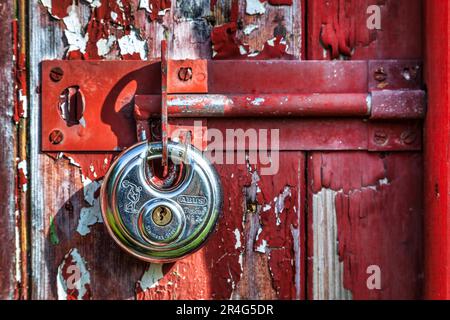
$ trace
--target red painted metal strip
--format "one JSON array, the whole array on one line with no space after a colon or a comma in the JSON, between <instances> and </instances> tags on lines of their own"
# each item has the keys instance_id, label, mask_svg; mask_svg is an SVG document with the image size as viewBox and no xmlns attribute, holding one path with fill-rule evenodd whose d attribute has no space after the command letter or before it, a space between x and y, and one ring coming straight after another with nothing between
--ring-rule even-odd
<instances>
[{"instance_id":1,"label":"red painted metal strip","mask_svg":"<svg viewBox=\"0 0 450 320\"><path fill-rule=\"evenodd\" d=\"M207 60L193 60L188 59L184 60L167 60L167 93L208 93L208 87Z\"/></svg>"},{"instance_id":2,"label":"red painted metal strip","mask_svg":"<svg viewBox=\"0 0 450 320\"><path fill-rule=\"evenodd\" d=\"M168 117L257 117L318 116L326 117L333 116L339 117L368 116L370 112L368 94L290 94L230 95L168 95ZM161 98L157 96L148 96L136 95L135 100L135 112L137 119L142 120L160 116L159 107Z\"/></svg>"},{"instance_id":3,"label":"red painted metal strip","mask_svg":"<svg viewBox=\"0 0 450 320\"><path fill-rule=\"evenodd\" d=\"M43 61L41 70L42 76L42 115L41 119L42 151L109 151L118 150L131 145L136 141L136 130L132 112L131 104L133 97L137 94L161 94L161 78L160 63L136 61L54 61ZM67 87L78 86L84 98L85 106L83 114L84 125L74 125L69 127L62 117L59 108L61 94ZM56 129L60 130L64 136L60 144L52 144L49 139L50 133ZM61 68L63 74L58 82L50 78L53 68Z\"/></svg>"},{"instance_id":4,"label":"red painted metal strip","mask_svg":"<svg viewBox=\"0 0 450 320\"><path fill-rule=\"evenodd\" d=\"M426 101L425 92L420 90L400 91L382 90L384 91L376 91L372 92L371 111L371 119L423 119L425 115Z\"/></svg>"},{"instance_id":5,"label":"red painted metal strip","mask_svg":"<svg viewBox=\"0 0 450 320\"><path fill-rule=\"evenodd\" d=\"M410 120L412 121L392 122L370 122L368 129L368 151L392 151L411 150L418 151L422 150L422 125L421 121Z\"/></svg>"},{"instance_id":6,"label":"red painted metal strip","mask_svg":"<svg viewBox=\"0 0 450 320\"><path fill-rule=\"evenodd\" d=\"M277 149L281 151L336 150L398 151L415 150L421 150L421 121L391 121L387 124L358 119L323 119L283 118L273 119L263 118L246 121L236 118L209 118L208 123L208 142L214 141L213 147L217 150L255 150ZM267 146L260 145L252 146L249 142L235 139L234 143L227 146L226 143L231 141L236 133L243 134L247 137L256 134L257 139L267 139ZM183 125L185 119L171 119L170 124L174 126L178 124ZM381 133L386 136L386 141L375 140L375 132L378 140ZM217 136L223 138L218 141L211 138ZM278 142L278 147L274 144Z\"/></svg>"},{"instance_id":7,"label":"red painted metal strip","mask_svg":"<svg viewBox=\"0 0 450 320\"><path fill-rule=\"evenodd\" d=\"M337 61L333 62L321 61L208 61L208 84L210 93L226 93L235 94L256 93L260 94L305 93L363 93L367 92L367 61Z\"/></svg>"},{"instance_id":8,"label":"red painted metal strip","mask_svg":"<svg viewBox=\"0 0 450 320\"><path fill-rule=\"evenodd\" d=\"M161 126L162 148L162 158L161 162L163 166L166 166L168 162L168 152L167 148L168 144L168 121L167 98L167 88L168 56L167 44L166 40L162 40L161 45Z\"/></svg>"},{"instance_id":9,"label":"red painted metal strip","mask_svg":"<svg viewBox=\"0 0 450 320\"><path fill-rule=\"evenodd\" d=\"M422 89L423 85L423 71L422 62L418 60L371 60L368 67L369 77L369 90L387 90L406 89L415 90Z\"/></svg>"}]
</instances>

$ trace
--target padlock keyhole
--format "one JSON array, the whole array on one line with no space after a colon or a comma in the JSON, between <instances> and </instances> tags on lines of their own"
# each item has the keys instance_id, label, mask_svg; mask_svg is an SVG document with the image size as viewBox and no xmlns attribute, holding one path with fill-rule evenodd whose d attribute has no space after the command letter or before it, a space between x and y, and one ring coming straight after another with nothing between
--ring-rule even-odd
<instances>
[{"instance_id":1,"label":"padlock keyhole","mask_svg":"<svg viewBox=\"0 0 450 320\"><path fill-rule=\"evenodd\" d=\"M159 226L165 226L169 224L172 220L172 213L170 209L164 206L158 206L158 207L154 209L152 214L152 218L155 224Z\"/></svg>"}]
</instances>

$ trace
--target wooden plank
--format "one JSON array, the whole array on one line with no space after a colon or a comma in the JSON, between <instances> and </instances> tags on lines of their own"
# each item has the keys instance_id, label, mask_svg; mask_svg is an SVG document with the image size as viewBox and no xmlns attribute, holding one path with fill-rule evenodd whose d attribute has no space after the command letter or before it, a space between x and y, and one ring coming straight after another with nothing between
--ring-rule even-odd
<instances>
[{"instance_id":1,"label":"wooden plank","mask_svg":"<svg viewBox=\"0 0 450 320\"><path fill-rule=\"evenodd\" d=\"M357 152L344 153L340 152L328 153L315 152L308 156L308 178L309 182L308 199L308 299L420 299L422 295L423 266L422 237L423 202L422 197L422 156L418 153L400 153L384 154ZM380 283L374 281L379 274Z\"/></svg>"},{"instance_id":2,"label":"wooden plank","mask_svg":"<svg viewBox=\"0 0 450 320\"><path fill-rule=\"evenodd\" d=\"M220 176L224 192L224 211L216 230L205 247L195 254L172 265L164 267L152 265L141 280L137 293L137 299L297 299L304 298L305 293L304 278L304 259L305 255L304 238L304 205L305 201L304 166L304 155L300 152L284 152L280 154L280 171L274 176L262 176L261 164L242 163L233 165L227 164L216 166ZM148 278L155 279L155 273L157 282L153 287L143 281ZM238 155L245 159L244 153Z\"/></svg>"},{"instance_id":3,"label":"wooden plank","mask_svg":"<svg viewBox=\"0 0 450 320\"><path fill-rule=\"evenodd\" d=\"M40 152L40 136L39 106L40 95L35 91L40 82L38 71L41 61L45 59L77 58L81 50L75 46L67 48L61 39L65 38L64 32L71 32L79 39L84 36L81 26L90 28L93 37L85 49L85 58L99 58L95 37L110 39L107 34L92 32L102 30L96 19L104 15L108 16L103 25L114 35L123 35L119 29L129 24L128 20L123 20L114 27L111 18L111 12L117 10L117 16L127 18L129 1L123 1L126 7L120 8L113 6L116 1L104 1L110 11L105 12L91 8L85 3L71 6L72 1L57 3L53 1L52 14L63 18L70 11L72 19L66 22L51 18L47 9L40 2L29 2L30 22L30 57L31 83L30 145L31 173L33 177L31 184L32 248L31 252L32 266L32 295L33 299L80 298L126 299L134 298L136 281L146 269L147 265L127 256L118 249L106 233L102 225L95 225L87 229L80 218L82 211L87 218L99 215L98 200L93 194L98 188L98 182L103 176L113 156L107 154L87 155L66 155L56 162L53 158ZM83 285L87 285L89 294L85 294L75 286L71 291L68 287L77 275L83 275ZM111 59L118 59L117 42L104 55ZM155 21L144 25L149 29L162 29ZM146 21L145 11L141 10L137 21ZM59 266L72 267L72 275ZM79 227L83 234L90 230L88 236L83 236L77 231ZM80 270L87 267L88 273L75 272ZM132 54L128 55L124 54L124 58L134 58ZM73 165L76 161L83 170ZM113 274L116 281L110 281Z\"/></svg>"},{"instance_id":4,"label":"wooden plank","mask_svg":"<svg viewBox=\"0 0 450 320\"><path fill-rule=\"evenodd\" d=\"M450 11L448 2L426 1L425 20L426 37L425 50L425 82L427 86L428 110L425 126L425 148L424 152L425 164L425 206L426 210L425 221L425 298L430 299L450 299L450 249L449 178L449 138L448 133L450 125L449 102L449 62L450 58L449 36L450 28L449 21Z\"/></svg>"},{"instance_id":5,"label":"wooden plank","mask_svg":"<svg viewBox=\"0 0 450 320\"><path fill-rule=\"evenodd\" d=\"M18 196L18 191L15 184L16 162L16 132L13 120L14 108L15 82L11 76L14 71L14 62L18 57L14 57L13 44L13 24L14 14L12 1L3 1L0 5L0 37L2 40L0 46L0 143L2 150L0 157L0 197L0 208L2 216L0 220L0 300L18 298L18 290L21 280L20 261L19 224L15 201Z\"/></svg>"},{"instance_id":6,"label":"wooden plank","mask_svg":"<svg viewBox=\"0 0 450 320\"><path fill-rule=\"evenodd\" d=\"M275 271L271 274L265 269L265 279L247 278L234 293L232 285L236 285L240 274L239 259L235 246L235 241L225 241L222 250L231 256L217 257L215 244L222 240L213 240L211 245L190 258L174 265L149 265L138 261L121 252L109 237L98 219L99 212L97 194L98 187L114 155L110 154L71 154L57 155L40 153L40 96L36 89L40 86L39 63L45 59L122 59L149 60L159 58L160 40L169 37L169 58L211 58L212 52L209 33L212 27L210 18L213 14L218 22L229 20L230 12L226 10L215 10L211 13L208 1L189 0L173 1L171 9L160 14L140 8L137 0L114 0L101 0L102 6L96 8L85 2L51 1L51 8L36 2L29 2L30 62L30 123L31 198L32 274L32 297L36 299L80 299L181 298L230 298L233 291L233 297L254 297L256 288L266 288L260 293L265 297L301 298L303 287L299 269L293 269L290 258L294 259L300 268L302 251L291 243L275 248L260 259L248 264L255 269L258 261L266 261ZM300 54L301 49L299 33L301 26L292 8L277 7L273 9L291 14L286 19L286 29L296 36L296 44L291 46L292 53ZM239 221L231 226L242 225L243 206L233 205L229 214ZM300 234L286 223L283 230L288 236ZM280 176L283 186L292 177L296 177L293 173ZM222 262L230 260L232 279L228 277L228 270ZM235 193L228 196L234 199L242 190L230 187ZM262 39L270 33L261 26ZM208 263L214 263L215 273L211 273ZM237 166L238 173L246 170L246 166ZM162 290L152 290L151 285L161 286ZM232 233L226 235L225 239L235 239ZM297 168L298 162L294 161L290 169ZM124 108L121 112L127 113L132 110ZM280 192L278 187L270 192ZM243 182L249 177L241 176ZM294 158L302 159L298 153ZM249 269L242 274L251 273ZM273 258L268 261L269 253ZM240 6L246 1L240 0Z\"/></svg>"},{"instance_id":7,"label":"wooden plank","mask_svg":"<svg viewBox=\"0 0 450 320\"><path fill-rule=\"evenodd\" d=\"M357 60L380 59L420 59L422 55L422 0L353 0L349 1L337 0L309 0L308 4L307 41L308 59L326 60L339 58ZM379 12L379 26L375 21Z\"/></svg>"}]
</instances>

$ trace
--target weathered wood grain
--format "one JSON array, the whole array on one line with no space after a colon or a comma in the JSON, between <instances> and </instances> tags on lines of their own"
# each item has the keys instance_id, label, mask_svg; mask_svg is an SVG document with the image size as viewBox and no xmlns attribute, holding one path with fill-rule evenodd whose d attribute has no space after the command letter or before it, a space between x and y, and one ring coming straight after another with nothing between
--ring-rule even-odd
<instances>
[{"instance_id":1,"label":"weathered wood grain","mask_svg":"<svg viewBox=\"0 0 450 320\"><path fill-rule=\"evenodd\" d=\"M305 253L301 248L301 234L299 226L290 221L282 226L288 242L275 244L265 255L249 249L249 254L265 261L265 277L258 279L246 277L253 269L243 272L243 281L239 282L241 272L238 255L245 249L235 250L235 228L246 234L241 228L244 209L240 195L249 178L246 166L218 170L229 176L236 170L234 179L242 179L242 184L235 184L234 180L227 182L229 205L229 226L221 226L209 245L190 258L172 265L149 265L136 260L123 253L108 236L103 225L97 221L99 212L97 194L99 184L112 159L112 155L83 155L79 154L49 155L40 153L40 120L40 96L36 91L40 82L40 62L45 59L159 59L161 39L168 38L170 59L212 57L210 34L212 27L211 16L215 16L217 22L229 20L230 12L226 10L211 11L209 1L190 0L172 1L171 9L156 15L139 8L139 0L122 0L122 8L115 0L102 0L99 8L89 7L88 2L77 2L73 8L71 1L50 1L52 7L44 7L40 2L29 2L30 62L30 144L31 178L32 297L38 299L106 299L205 298L256 297L255 288L264 288L260 296L275 298L304 298L303 272L300 267ZM297 173L303 164L301 154L294 154L270 194L283 192L284 185L292 179L292 191L298 192ZM291 53L301 54L301 19L297 19L295 10L300 10L299 6L273 9L286 12L286 27L293 35ZM273 23L265 29L263 16L259 30L265 36L273 32ZM295 203L298 217L301 221L301 207L298 195L293 193L292 198ZM257 260L248 258L245 263L251 268L258 268ZM80 271L81 282L73 283L77 272L69 272L73 269ZM289 214L294 216L293 208L289 206ZM242 6L246 1L240 0Z\"/></svg>"},{"instance_id":2,"label":"weathered wood grain","mask_svg":"<svg viewBox=\"0 0 450 320\"><path fill-rule=\"evenodd\" d=\"M0 155L0 211L1 215L0 222L0 299L10 299L17 298L17 289L19 285L21 273L20 266L20 249L19 236L18 223L16 213L16 206L15 202L17 194L15 182L16 164L15 154L16 140L16 132L13 120L14 108L14 81L13 76L14 60L13 45L13 37L14 33L12 29L14 16L12 1L1 1L0 6L0 55L0 144L2 148ZM18 263L18 269L15 268Z\"/></svg>"},{"instance_id":3,"label":"weathered wood grain","mask_svg":"<svg viewBox=\"0 0 450 320\"><path fill-rule=\"evenodd\" d=\"M421 299L423 275L423 242L422 156L418 153L402 153L384 154L355 152L341 153L343 152L327 153L313 152L308 159L308 177L309 183L308 204L308 299ZM372 280L373 266L380 268L380 288L371 288Z\"/></svg>"}]
</instances>

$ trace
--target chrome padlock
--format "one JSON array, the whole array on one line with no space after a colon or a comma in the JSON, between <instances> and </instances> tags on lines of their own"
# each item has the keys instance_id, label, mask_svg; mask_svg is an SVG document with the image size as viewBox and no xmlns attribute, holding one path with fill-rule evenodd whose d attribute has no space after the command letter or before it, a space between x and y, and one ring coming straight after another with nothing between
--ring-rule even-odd
<instances>
[{"instance_id":1,"label":"chrome padlock","mask_svg":"<svg viewBox=\"0 0 450 320\"><path fill-rule=\"evenodd\" d=\"M222 208L222 192L219 178L214 168L201 152L193 147L173 142L168 143L168 155L173 164L171 172L165 175L165 179L158 178L154 168L148 165L162 159L162 142L141 142L123 152L109 169L101 188L101 208L104 220L110 234L119 245L128 252L145 261L161 263L174 261L182 258L200 248L214 229Z\"/></svg>"}]
</instances>

